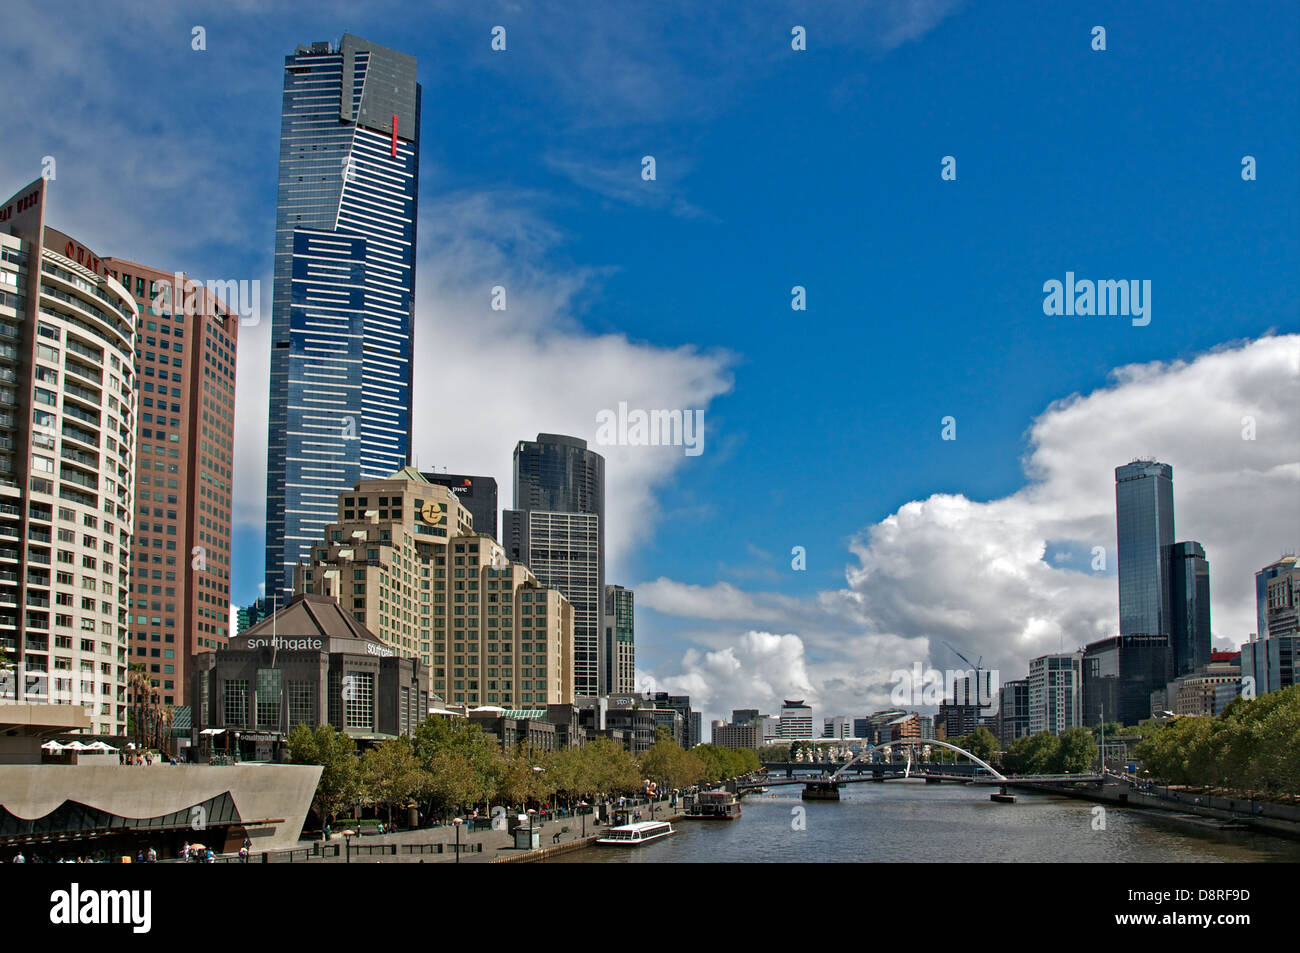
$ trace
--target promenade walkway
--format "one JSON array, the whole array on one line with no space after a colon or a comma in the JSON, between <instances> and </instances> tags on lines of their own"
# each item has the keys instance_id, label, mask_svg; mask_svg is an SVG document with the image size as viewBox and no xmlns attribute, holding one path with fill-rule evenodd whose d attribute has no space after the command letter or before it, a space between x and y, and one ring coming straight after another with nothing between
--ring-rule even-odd
<instances>
[{"instance_id":1,"label":"promenade walkway","mask_svg":"<svg viewBox=\"0 0 1300 953\"><path fill-rule=\"evenodd\" d=\"M455 863L455 827L447 826L351 838L351 863ZM485 863L524 860L556 846L567 845L572 849L583 840L583 821L581 817L570 816L537 824L541 851L527 851L514 847L514 834L501 831L487 830L470 833L463 828L460 832L461 863ZM329 843L340 845L339 857L313 858L310 863L347 863L347 849L341 837L336 834ZM654 816L656 820L670 820L679 815L668 800L655 803ZM587 841L591 842L608 828L595 825L593 814L586 818ZM407 853L407 846L443 844L443 853ZM381 846L397 846L396 854L370 849ZM649 806L641 806L642 820L650 819ZM250 862L260 862L262 857L255 855ZM301 846L310 846L311 840L304 840ZM278 862L273 855L271 862Z\"/></svg>"}]
</instances>

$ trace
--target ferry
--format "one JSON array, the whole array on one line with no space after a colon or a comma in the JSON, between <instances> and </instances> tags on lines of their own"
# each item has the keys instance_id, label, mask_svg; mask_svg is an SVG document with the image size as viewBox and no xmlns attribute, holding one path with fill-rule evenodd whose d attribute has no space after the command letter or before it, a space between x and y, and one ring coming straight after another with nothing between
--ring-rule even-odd
<instances>
[{"instance_id":1,"label":"ferry","mask_svg":"<svg viewBox=\"0 0 1300 953\"><path fill-rule=\"evenodd\" d=\"M741 817L741 806L736 796L723 789L698 793L693 804L683 817L693 820L733 820Z\"/></svg>"},{"instance_id":2,"label":"ferry","mask_svg":"<svg viewBox=\"0 0 1300 953\"><path fill-rule=\"evenodd\" d=\"M670 823L650 821L624 825L608 829L606 835L595 842L599 844L622 846L637 846L675 833Z\"/></svg>"}]
</instances>

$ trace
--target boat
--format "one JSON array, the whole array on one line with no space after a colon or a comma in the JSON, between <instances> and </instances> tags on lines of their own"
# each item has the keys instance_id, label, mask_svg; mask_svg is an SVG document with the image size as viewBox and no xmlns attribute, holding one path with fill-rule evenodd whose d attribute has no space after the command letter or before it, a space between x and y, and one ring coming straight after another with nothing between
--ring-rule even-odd
<instances>
[{"instance_id":1,"label":"boat","mask_svg":"<svg viewBox=\"0 0 1300 953\"><path fill-rule=\"evenodd\" d=\"M637 846L675 833L670 823L651 821L622 825L608 829L604 837L597 839L598 844L621 846Z\"/></svg>"},{"instance_id":2,"label":"boat","mask_svg":"<svg viewBox=\"0 0 1300 953\"><path fill-rule=\"evenodd\" d=\"M806 783L801 796L802 800L819 800L840 801L839 782L827 780L815 780Z\"/></svg>"},{"instance_id":3,"label":"boat","mask_svg":"<svg viewBox=\"0 0 1300 953\"><path fill-rule=\"evenodd\" d=\"M741 806L735 794L723 789L699 793L684 817L691 820L733 820L741 817Z\"/></svg>"}]
</instances>

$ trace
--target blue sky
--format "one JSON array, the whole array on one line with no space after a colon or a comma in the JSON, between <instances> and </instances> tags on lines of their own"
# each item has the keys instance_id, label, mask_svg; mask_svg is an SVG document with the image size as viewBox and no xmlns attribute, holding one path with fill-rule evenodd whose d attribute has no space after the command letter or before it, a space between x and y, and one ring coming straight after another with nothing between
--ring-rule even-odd
<instances>
[{"instance_id":1,"label":"blue sky","mask_svg":"<svg viewBox=\"0 0 1300 953\"><path fill-rule=\"evenodd\" d=\"M752 4L703 13L694 4L592 5L576 13L556 4L321 4L72 5L56 14L20 2L0 47L0 81L43 90L33 121L9 125L0 166L10 193L39 174L42 155L59 159L50 220L100 251L206 277L260 278L269 299L282 58L298 44L354 33L417 56L424 96L417 348L424 349L416 429L420 463L495 475L506 493L513 442L545 429L595 438L594 412L614 406L705 408L706 450L699 458L652 448L610 448L611 581L638 587L638 666L647 685L693 690L710 716L802 692L829 715L880 705L889 672L917 660L946 667L939 638L994 659L1016 678L1031 655L1088 641L1115 628L1114 572L1088 573L1081 552L1114 545L1112 468L1148 452L1174 463L1179 535L1208 545L1221 645L1239 643L1249 629L1249 573L1298 543L1296 378L1300 197L1300 8L1292 3L895 3ZM261 578L267 315L241 336L234 602L251 601ZM1077 277L1151 280L1153 321L1043 315L1044 281ZM451 406L447 395L469 382L490 392L482 407ZM488 310L490 286L510 290L508 316ZM1005 569L1016 595L981 605ZM1237 420L1258 416L1259 438L1242 447ZM791 311L791 286L807 288L808 311ZM658 180L641 180L641 156L655 155ZM507 27L507 51L492 52L490 29ZM807 51L790 49L792 26L807 28ZM1256 156L1258 180L1242 181L1242 156ZM1238 489L1243 509L1224 512L1224 488ZM207 51L190 49L193 24L205 26ZM940 180L940 159L956 158L956 181ZM957 440L939 439L943 416L956 418ZM807 571L790 569L794 545L806 547ZM1106 51L1091 50L1093 26L1106 27ZM951 563L991 567L953 575Z\"/></svg>"}]
</instances>

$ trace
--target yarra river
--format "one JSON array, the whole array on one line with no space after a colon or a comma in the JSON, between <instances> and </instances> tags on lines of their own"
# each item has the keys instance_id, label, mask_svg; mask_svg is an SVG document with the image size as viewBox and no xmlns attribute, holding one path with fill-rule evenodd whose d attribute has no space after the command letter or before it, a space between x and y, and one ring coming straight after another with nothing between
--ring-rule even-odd
<instances>
[{"instance_id":1,"label":"yarra river","mask_svg":"<svg viewBox=\"0 0 1300 953\"><path fill-rule=\"evenodd\" d=\"M1018 804L1000 804L989 801L989 788L902 782L846 784L840 802L802 802L798 785L742 799L743 817L733 822L674 821L678 834L635 848L601 846L557 855L547 863L627 862L1179 862L1300 861L1300 843L1253 833L1189 830L1147 813L1106 807L1104 830L1095 830L1092 802L1017 792ZM792 828L799 807L804 809L802 830Z\"/></svg>"}]
</instances>

